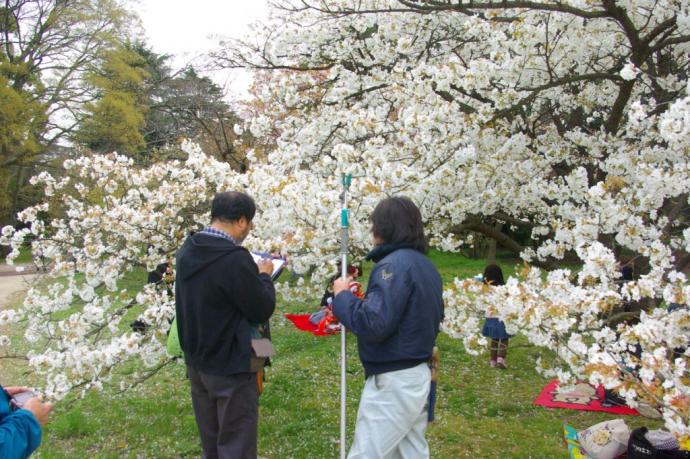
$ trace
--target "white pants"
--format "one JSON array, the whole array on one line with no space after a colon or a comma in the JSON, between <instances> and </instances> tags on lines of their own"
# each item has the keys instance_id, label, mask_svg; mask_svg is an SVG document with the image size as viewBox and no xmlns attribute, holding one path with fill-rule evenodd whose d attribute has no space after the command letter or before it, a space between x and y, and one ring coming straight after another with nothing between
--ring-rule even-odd
<instances>
[{"instance_id":1,"label":"white pants","mask_svg":"<svg viewBox=\"0 0 690 459\"><path fill-rule=\"evenodd\" d=\"M410 459L429 458L429 447L424 435L427 425L427 410L431 376L429 367L425 362L412 368L371 376L366 380L358 411L352 448L349 452L348 459L388 459L399 458Z\"/></svg>"}]
</instances>

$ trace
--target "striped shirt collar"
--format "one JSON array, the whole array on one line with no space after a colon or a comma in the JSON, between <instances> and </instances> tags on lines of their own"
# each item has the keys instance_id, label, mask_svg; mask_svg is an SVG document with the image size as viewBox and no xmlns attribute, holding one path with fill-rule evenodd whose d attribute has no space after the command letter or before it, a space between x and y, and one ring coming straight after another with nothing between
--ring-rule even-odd
<instances>
[{"instance_id":1,"label":"striped shirt collar","mask_svg":"<svg viewBox=\"0 0 690 459\"><path fill-rule=\"evenodd\" d=\"M200 233L216 237L219 237L227 240L238 246L240 245L232 236L225 232L211 227L205 227Z\"/></svg>"}]
</instances>

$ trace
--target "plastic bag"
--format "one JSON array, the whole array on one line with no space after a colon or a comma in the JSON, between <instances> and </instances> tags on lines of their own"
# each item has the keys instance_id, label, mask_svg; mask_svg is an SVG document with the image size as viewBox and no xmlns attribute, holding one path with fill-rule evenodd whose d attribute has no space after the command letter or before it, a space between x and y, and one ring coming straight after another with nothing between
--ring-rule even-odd
<instances>
[{"instance_id":1,"label":"plastic bag","mask_svg":"<svg viewBox=\"0 0 690 459\"><path fill-rule=\"evenodd\" d=\"M616 419L596 424L582 431L578 432L578 439L582 447L589 455L593 459L613 459L626 451L630 434L630 430L623 419Z\"/></svg>"}]
</instances>

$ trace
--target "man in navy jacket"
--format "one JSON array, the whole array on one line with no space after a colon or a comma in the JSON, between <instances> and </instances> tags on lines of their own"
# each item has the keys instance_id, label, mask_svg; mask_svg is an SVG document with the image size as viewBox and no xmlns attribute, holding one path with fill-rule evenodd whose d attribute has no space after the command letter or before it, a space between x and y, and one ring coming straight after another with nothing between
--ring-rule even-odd
<instances>
[{"instance_id":1,"label":"man in navy jacket","mask_svg":"<svg viewBox=\"0 0 690 459\"><path fill-rule=\"evenodd\" d=\"M216 193L212 203L210 226L199 232L189 236L177 254L175 290L178 333L191 385L192 402L201 439L204 458L257 458L258 391L256 373L250 370L252 326L267 321L275 309L275 292L271 277L273 263L269 260L261 260L257 266L250 253L240 245L251 229L256 208L252 197L240 192Z\"/></svg>"},{"instance_id":2,"label":"man in navy jacket","mask_svg":"<svg viewBox=\"0 0 690 459\"><path fill-rule=\"evenodd\" d=\"M359 299L348 290L349 279L339 279L334 282L334 295L333 312L340 322L357 336L359 355L365 371L366 380L358 412L353 445L349 453L348 458L429 457L428 444L424 436L427 424L427 410L431 379L429 363L443 314L442 283L439 273L425 255L427 246L419 210L413 202L403 197L386 198L378 204L371 217L375 247L366 258L377 262L370 276L365 298Z\"/></svg>"}]
</instances>

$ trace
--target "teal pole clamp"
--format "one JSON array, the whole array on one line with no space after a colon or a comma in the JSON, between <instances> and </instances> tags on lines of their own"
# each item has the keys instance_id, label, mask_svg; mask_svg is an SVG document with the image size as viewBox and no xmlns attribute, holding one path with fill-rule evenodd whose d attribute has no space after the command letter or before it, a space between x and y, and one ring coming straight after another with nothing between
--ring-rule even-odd
<instances>
[{"instance_id":1,"label":"teal pole clamp","mask_svg":"<svg viewBox=\"0 0 690 459\"><path fill-rule=\"evenodd\" d=\"M345 189L349 189L352 179L352 174L343 174L342 177L342 184Z\"/></svg>"},{"instance_id":2,"label":"teal pole clamp","mask_svg":"<svg viewBox=\"0 0 690 459\"><path fill-rule=\"evenodd\" d=\"M343 172L342 177L343 193L341 197L343 201L343 207L341 211L341 228L349 228L349 211L346 207L346 202L345 195L351 184L352 178L352 174L344 174Z\"/></svg>"}]
</instances>

